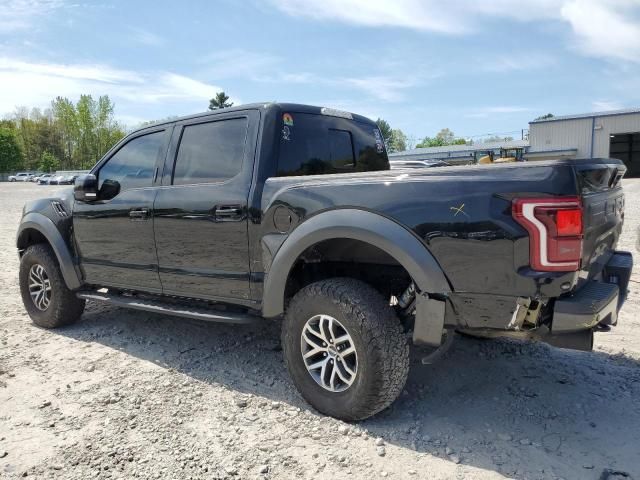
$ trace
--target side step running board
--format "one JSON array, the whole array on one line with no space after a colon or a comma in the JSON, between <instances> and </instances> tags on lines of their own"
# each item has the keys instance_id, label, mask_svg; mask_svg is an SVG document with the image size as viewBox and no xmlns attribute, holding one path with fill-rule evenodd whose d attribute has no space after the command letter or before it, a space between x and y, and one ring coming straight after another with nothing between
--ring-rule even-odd
<instances>
[{"instance_id":1,"label":"side step running board","mask_svg":"<svg viewBox=\"0 0 640 480\"><path fill-rule=\"evenodd\" d=\"M245 313L227 312L219 312L214 310L201 307L159 302L137 297L106 293L92 292L79 292L76 297L88 300L102 302L121 307L147 311L157 313L215 322L242 324L246 324L253 323L261 317Z\"/></svg>"}]
</instances>

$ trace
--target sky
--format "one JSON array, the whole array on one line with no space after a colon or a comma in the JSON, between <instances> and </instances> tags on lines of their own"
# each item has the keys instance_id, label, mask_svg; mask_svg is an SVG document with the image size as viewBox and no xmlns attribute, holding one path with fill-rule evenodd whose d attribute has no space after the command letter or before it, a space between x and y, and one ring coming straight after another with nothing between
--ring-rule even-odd
<instances>
[{"instance_id":1,"label":"sky","mask_svg":"<svg viewBox=\"0 0 640 480\"><path fill-rule=\"evenodd\" d=\"M269 101L296 102L338 108L385 120L417 140L447 127L463 137L478 138L492 133L518 137L531 119L550 112L559 115L640 106L640 0L235 0L134 1L0 0L0 115L9 114L19 106L46 108L58 94L76 101L81 94L108 94L116 104L116 118L131 128L145 121L205 111L213 94L223 89L236 104Z\"/></svg>"}]
</instances>

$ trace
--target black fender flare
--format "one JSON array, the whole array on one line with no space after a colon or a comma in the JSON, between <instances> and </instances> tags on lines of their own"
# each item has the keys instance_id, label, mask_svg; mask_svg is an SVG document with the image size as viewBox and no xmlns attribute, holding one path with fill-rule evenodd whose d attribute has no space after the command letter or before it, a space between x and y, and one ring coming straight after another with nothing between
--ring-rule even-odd
<instances>
[{"instance_id":1,"label":"black fender flare","mask_svg":"<svg viewBox=\"0 0 640 480\"><path fill-rule=\"evenodd\" d=\"M267 318L275 317L284 313L284 301L285 287L291 270L299 256L309 247L321 241L337 238L345 238L359 240L375 246L386 252L405 268L415 283L421 295L436 294L445 295L451 291L450 285L437 261L422 242L412 233L404 227L389 218L369 211L351 208L345 208L328 211L315 215L298 226L284 242L274 257L264 282L262 314Z\"/></svg>"},{"instance_id":2,"label":"black fender flare","mask_svg":"<svg viewBox=\"0 0 640 480\"><path fill-rule=\"evenodd\" d=\"M74 290L78 289L82 283L79 275L75 267L71 253L61 234L51 219L40 213L34 212L30 212L23 217L18 230L16 243L18 248L21 249L21 239L25 231L31 229L38 231L45 237L52 248L57 258L61 271L65 283L69 289Z\"/></svg>"}]
</instances>

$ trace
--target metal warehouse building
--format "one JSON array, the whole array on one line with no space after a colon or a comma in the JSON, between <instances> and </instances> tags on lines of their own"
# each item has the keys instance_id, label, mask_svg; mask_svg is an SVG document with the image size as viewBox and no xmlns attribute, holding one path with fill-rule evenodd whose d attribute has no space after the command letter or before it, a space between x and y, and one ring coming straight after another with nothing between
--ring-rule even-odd
<instances>
[{"instance_id":1,"label":"metal warehouse building","mask_svg":"<svg viewBox=\"0 0 640 480\"><path fill-rule=\"evenodd\" d=\"M623 161L628 169L627 176L640 176L640 108L574 115L561 116L530 122L529 140L530 144L526 157L530 160L546 158L554 158L553 151L577 158L604 157L618 158Z\"/></svg>"}]
</instances>

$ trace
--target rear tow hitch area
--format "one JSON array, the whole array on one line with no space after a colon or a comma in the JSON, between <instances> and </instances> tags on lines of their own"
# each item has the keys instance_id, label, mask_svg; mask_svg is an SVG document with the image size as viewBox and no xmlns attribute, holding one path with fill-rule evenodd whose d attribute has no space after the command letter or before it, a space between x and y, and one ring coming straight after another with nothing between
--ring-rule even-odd
<instances>
[{"instance_id":1,"label":"rear tow hitch area","mask_svg":"<svg viewBox=\"0 0 640 480\"><path fill-rule=\"evenodd\" d=\"M579 322L573 326L573 330L568 328L560 333L552 328L548 319L541 320L545 315L541 313L543 306L542 302L521 296L518 300L507 330L457 330L461 333L477 337L490 338L509 338L543 342L555 347L585 351L591 351L593 346L593 336L595 325L589 327Z\"/></svg>"}]
</instances>

